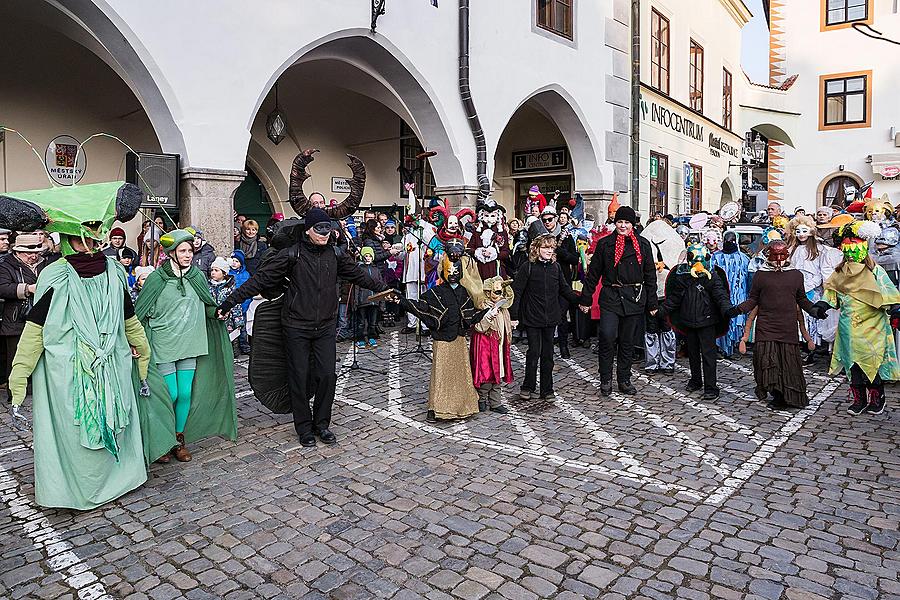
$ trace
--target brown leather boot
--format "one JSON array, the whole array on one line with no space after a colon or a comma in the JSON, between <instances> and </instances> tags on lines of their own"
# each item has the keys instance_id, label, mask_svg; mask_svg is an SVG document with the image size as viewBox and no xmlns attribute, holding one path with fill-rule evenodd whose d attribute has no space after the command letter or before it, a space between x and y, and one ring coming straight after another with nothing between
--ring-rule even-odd
<instances>
[{"instance_id":1,"label":"brown leather boot","mask_svg":"<svg viewBox=\"0 0 900 600\"><path fill-rule=\"evenodd\" d=\"M170 462L171 458L171 454L167 453L156 460L155 463L160 464L167 464Z\"/></svg>"},{"instance_id":2,"label":"brown leather boot","mask_svg":"<svg viewBox=\"0 0 900 600\"><path fill-rule=\"evenodd\" d=\"M185 446L184 437L183 433L176 433L176 439L179 445L172 448L172 453L179 462L191 462L192 456Z\"/></svg>"}]
</instances>

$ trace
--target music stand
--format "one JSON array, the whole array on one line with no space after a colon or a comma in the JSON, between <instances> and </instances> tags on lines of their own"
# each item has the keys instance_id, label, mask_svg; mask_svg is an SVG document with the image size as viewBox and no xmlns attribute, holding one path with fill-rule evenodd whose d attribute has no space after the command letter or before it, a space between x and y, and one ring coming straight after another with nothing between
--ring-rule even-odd
<instances>
[{"instance_id":1,"label":"music stand","mask_svg":"<svg viewBox=\"0 0 900 600\"><path fill-rule=\"evenodd\" d=\"M431 351L426 348L422 345L422 319L416 314L416 331L415 336L416 342L416 346L409 350L398 352L397 357L413 355L420 355L426 357L430 362L432 359ZM412 235L418 239L417 248L418 263L416 277L416 281L419 291L419 298L422 294L422 288L425 284L422 280L424 270L423 265L422 249L423 241L420 236Z\"/></svg>"}]
</instances>

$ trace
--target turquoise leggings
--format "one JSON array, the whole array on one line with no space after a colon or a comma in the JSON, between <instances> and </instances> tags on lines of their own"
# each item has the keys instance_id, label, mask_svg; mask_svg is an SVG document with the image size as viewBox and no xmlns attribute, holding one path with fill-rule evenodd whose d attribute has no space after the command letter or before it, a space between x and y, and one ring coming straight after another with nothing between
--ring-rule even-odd
<instances>
[{"instance_id":1,"label":"turquoise leggings","mask_svg":"<svg viewBox=\"0 0 900 600\"><path fill-rule=\"evenodd\" d=\"M196 366L196 361L192 359L187 359L176 363L166 363L158 365L160 371L167 385L170 397L174 404L176 424L176 433L183 433L190 409L192 389Z\"/></svg>"}]
</instances>

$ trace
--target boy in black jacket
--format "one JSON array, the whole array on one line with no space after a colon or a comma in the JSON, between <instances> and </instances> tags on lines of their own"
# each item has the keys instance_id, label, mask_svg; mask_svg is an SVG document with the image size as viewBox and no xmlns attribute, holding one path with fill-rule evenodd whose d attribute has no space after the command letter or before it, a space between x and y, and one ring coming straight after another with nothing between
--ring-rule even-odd
<instances>
[{"instance_id":1,"label":"boy in black jacket","mask_svg":"<svg viewBox=\"0 0 900 600\"><path fill-rule=\"evenodd\" d=\"M528 335L528 349L526 355L526 373L520 392L520 398L528 400L535 391L538 368L540 364L540 399L552 399L554 395L552 378L553 366L553 344L554 330L563 318L560 297L570 304L576 302L577 298L556 259L557 239L549 234L537 236L531 243L529 261L518 269L513 283L514 299L510 312L514 327L520 319Z\"/></svg>"},{"instance_id":2,"label":"boy in black jacket","mask_svg":"<svg viewBox=\"0 0 900 600\"><path fill-rule=\"evenodd\" d=\"M691 375L686 387L688 392L704 389L702 400L714 400L719 397L720 391L716 384L716 338L727 331L728 323L734 312L726 279L721 269L712 267L710 250L702 244L693 244L687 247L687 263L680 265L672 271L666 282L666 295L659 311L671 318L673 328L686 335Z\"/></svg>"}]
</instances>

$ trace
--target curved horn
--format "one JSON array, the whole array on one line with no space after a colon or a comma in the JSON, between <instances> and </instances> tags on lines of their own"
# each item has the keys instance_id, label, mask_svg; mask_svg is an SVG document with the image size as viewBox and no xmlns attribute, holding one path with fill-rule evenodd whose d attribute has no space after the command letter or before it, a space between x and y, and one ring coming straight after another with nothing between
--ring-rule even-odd
<instances>
[{"instance_id":1,"label":"curved horn","mask_svg":"<svg viewBox=\"0 0 900 600\"><path fill-rule=\"evenodd\" d=\"M307 156L300 152L295 158L293 162L290 175L289 194L289 202L294 211L301 217L311 208L311 204L302 189L303 184L310 176L307 170L307 166L314 160L313 155Z\"/></svg>"},{"instance_id":2,"label":"curved horn","mask_svg":"<svg viewBox=\"0 0 900 600\"><path fill-rule=\"evenodd\" d=\"M140 189L137 185L130 183L126 183L118 189L116 197L116 219L120 222L127 222L133 219L139 211L143 195Z\"/></svg>"},{"instance_id":3,"label":"curved horn","mask_svg":"<svg viewBox=\"0 0 900 600\"><path fill-rule=\"evenodd\" d=\"M343 219L355 213L362 201L365 187L366 171L364 163L357 157L350 154L346 154L349 159L348 165L353 175L349 182L351 191L347 198L336 206L324 209L330 218L334 219Z\"/></svg>"},{"instance_id":4,"label":"curved horn","mask_svg":"<svg viewBox=\"0 0 900 600\"><path fill-rule=\"evenodd\" d=\"M0 227L14 231L32 231L45 228L49 221L48 214L39 206L29 201L18 199L12 196L0 195Z\"/></svg>"}]
</instances>

